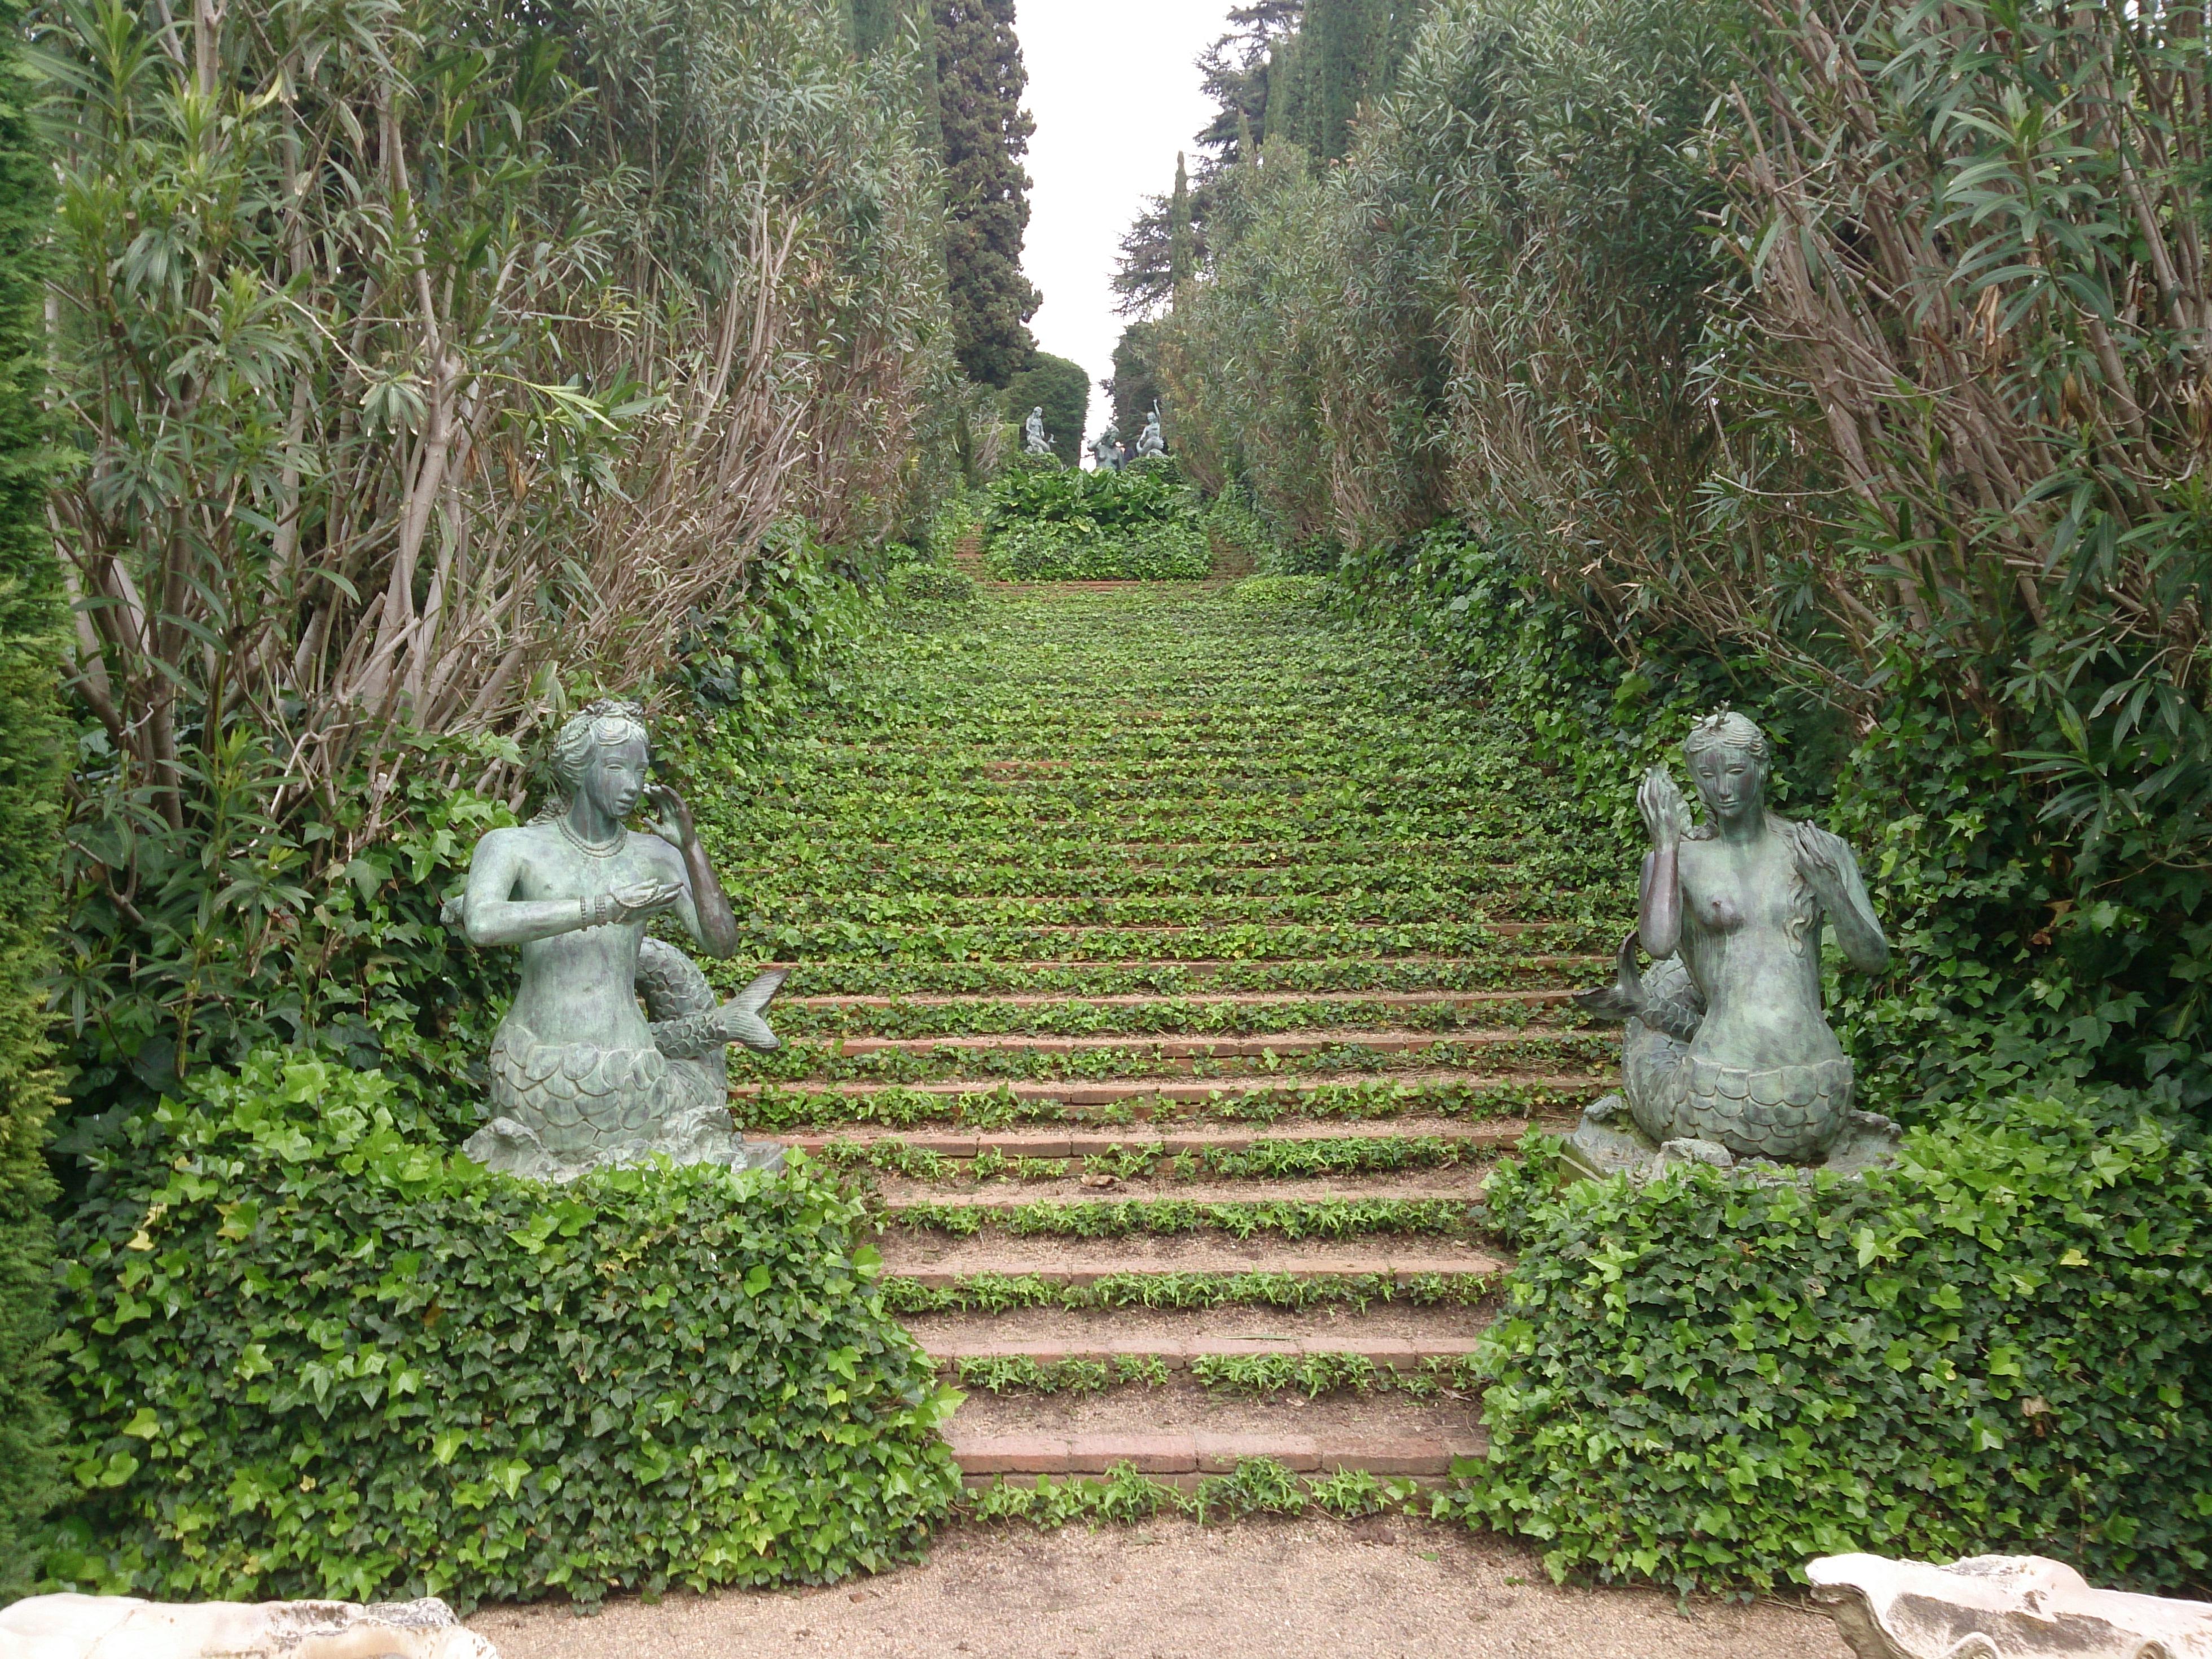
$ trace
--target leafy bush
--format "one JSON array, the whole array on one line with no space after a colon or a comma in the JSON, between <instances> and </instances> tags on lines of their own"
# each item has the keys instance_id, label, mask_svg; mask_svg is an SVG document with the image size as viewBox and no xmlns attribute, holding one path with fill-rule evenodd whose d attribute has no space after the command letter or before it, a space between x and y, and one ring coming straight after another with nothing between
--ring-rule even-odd
<instances>
[{"instance_id":1,"label":"leafy bush","mask_svg":"<svg viewBox=\"0 0 2212 1659\"><path fill-rule=\"evenodd\" d=\"M1084 471L1046 466L1009 470L995 481L990 493L991 520L996 529L1043 523L1085 525L1104 530L1134 530L1161 524L1196 525L1199 513L1194 497L1170 465L1132 468L1125 472Z\"/></svg>"},{"instance_id":2,"label":"leafy bush","mask_svg":"<svg viewBox=\"0 0 2212 1659\"><path fill-rule=\"evenodd\" d=\"M1212 573L1212 553L1204 533L1188 525L1166 524L1111 532L1078 524L1050 522L1012 526L999 532L992 541L986 564L996 577L1012 580L1202 580Z\"/></svg>"},{"instance_id":3,"label":"leafy bush","mask_svg":"<svg viewBox=\"0 0 2212 1659\"><path fill-rule=\"evenodd\" d=\"M1798 1578L1808 1558L1855 1549L1939 1560L1981 1551L2032 1551L2068 1558L2091 1577L2165 1589L2203 1583L2212 1552L2212 1336L2205 1323L2212 1273L2212 1184L2203 1153L2172 1127L2148 1120L2118 1124L2086 1099L2015 1098L1938 1131L1914 1131L1896 1170L1854 1181L1765 1187L1710 1168L1679 1169L1643 1188L1621 1178L1559 1189L1557 1152L1532 1136L1525 1166L1503 1168L1489 1182L1492 1214L1521 1249L1504 1314L1478 1353L1492 1447L1457 1508L1468 1517L1540 1540L1550 1571L1712 1585Z\"/></svg>"},{"instance_id":4,"label":"leafy bush","mask_svg":"<svg viewBox=\"0 0 2212 1659\"><path fill-rule=\"evenodd\" d=\"M705 1169L608 1171L556 1190L497 1176L447 1153L422 1111L383 1076L263 1054L234 1077L209 1073L132 1125L63 1236L70 1257L62 1351L76 1428L69 1455L82 1497L48 1569L58 1583L172 1598L443 1595L464 1602L566 1593L588 1602L617 1589L826 1581L913 1557L959 1486L937 1430L954 1399L884 1310L872 1250L854 1246L859 1205L803 1166L774 1177Z\"/></svg>"}]
</instances>

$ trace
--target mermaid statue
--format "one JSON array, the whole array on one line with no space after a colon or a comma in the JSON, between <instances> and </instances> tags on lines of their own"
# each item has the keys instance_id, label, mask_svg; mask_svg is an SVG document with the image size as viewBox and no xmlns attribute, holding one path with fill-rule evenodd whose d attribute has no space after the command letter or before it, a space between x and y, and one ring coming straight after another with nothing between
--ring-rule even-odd
<instances>
[{"instance_id":1,"label":"mermaid statue","mask_svg":"<svg viewBox=\"0 0 2212 1659\"><path fill-rule=\"evenodd\" d=\"M1640 787L1638 806L1652 842L1643 866L1638 929L1623 942L1614 985L1577 998L1589 1012L1626 1021L1623 1092L1592 1105L1565 1150L1591 1174L1649 1164L1656 1156L1730 1165L1739 1158L1851 1170L1887 1160L1898 1133L1889 1120L1854 1109L1854 1070L1824 1015L1820 953L1824 926L1832 926L1845 959L1869 975L1886 970L1890 953L1850 848L1833 834L1768 811L1769 744L1758 726L1742 715L1724 711L1698 721L1684 744L1684 755L1707 817L1698 825L1668 769L1653 767ZM1639 974L1638 945L1656 965Z\"/></svg>"},{"instance_id":2,"label":"mermaid statue","mask_svg":"<svg viewBox=\"0 0 2212 1659\"><path fill-rule=\"evenodd\" d=\"M672 915L692 939L716 958L734 955L739 935L729 900L699 841L688 805L673 789L647 781L651 757L643 711L632 702L595 702L562 727L552 756L560 795L529 825L489 832L476 847L465 896L447 915L477 946L519 946L523 966L518 994L492 1041L489 1059L491 1121L465 1145L467 1155L500 1171L565 1180L594 1168L664 1155L676 1162L774 1168L783 1158L780 1145L745 1141L729 1113L726 1052L732 1042L768 1051L780 1045L762 1016L785 975L763 974L739 997L719 1006L704 975L684 951L646 933L652 918ZM643 803L654 812L657 834L630 830L625 824Z\"/></svg>"}]
</instances>

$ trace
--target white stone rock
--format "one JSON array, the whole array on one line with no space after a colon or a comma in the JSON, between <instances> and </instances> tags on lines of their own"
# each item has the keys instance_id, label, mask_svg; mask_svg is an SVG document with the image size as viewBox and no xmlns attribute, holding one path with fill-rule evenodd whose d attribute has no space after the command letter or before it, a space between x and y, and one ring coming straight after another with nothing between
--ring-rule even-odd
<instances>
[{"instance_id":1,"label":"white stone rock","mask_svg":"<svg viewBox=\"0 0 2212 1659\"><path fill-rule=\"evenodd\" d=\"M0 1610L0 1659L498 1659L491 1644L462 1626L447 1603L434 1599L365 1606L334 1601L164 1604L128 1598L59 1595L27 1598Z\"/></svg>"},{"instance_id":2,"label":"white stone rock","mask_svg":"<svg viewBox=\"0 0 2212 1659\"><path fill-rule=\"evenodd\" d=\"M2074 1568L2041 1557L1977 1556L1945 1566L1853 1553L1814 1559L1807 1569L1815 1600L1831 1613L1859 1659L2212 1659L2212 1604L2092 1589Z\"/></svg>"}]
</instances>

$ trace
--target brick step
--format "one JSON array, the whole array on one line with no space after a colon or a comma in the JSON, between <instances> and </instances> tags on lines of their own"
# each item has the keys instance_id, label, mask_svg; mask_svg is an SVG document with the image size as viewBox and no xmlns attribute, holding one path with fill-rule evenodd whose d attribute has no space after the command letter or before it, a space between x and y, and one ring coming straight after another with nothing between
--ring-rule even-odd
<instances>
[{"instance_id":1,"label":"brick step","mask_svg":"<svg viewBox=\"0 0 2212 1659\"><path fill-rule=\"evenodd\" d=\"M1356 1048L1382 1054L1410 1053L1463 1040L1455 1032L1368 1031L1357 1030L1222 1037L1115 1035L1074 1036L1036 1036L1000 1034L896 1038L846 1036L817 1040L842 1058L885 1053L930 1054L943 1051L1007 1051L1048 1055L1072 1055L1134 1049L1164 1060L1294 1059L1340 1048Z\"/></svg>"},{"instance_id":2,"label":"brick step","mask_svg":"<svg viewBox=\"0 0 2212 1659\"><path fill-rule=\"evenodd\" d=\"M908 996L865 995L823 995L781 998L777 1006L825 1009L852 1008L997 1006L1058 1006L1127 1007L1152 1006L1163 1003L1250 1006L1345 1004L1405 1008L1509 1004L1553 1006L1570 1002L1575 993L1571 988L1462 991L1373 992L1354 991L1191 993L1187 994L1130 994L1094 996L1046 994L924 994Z\"/></svg>"},{"instance_id":3,"label":"brick step","mask_svg":"<svg viewBox=\"0 0 2212 1659\"><path fill-rule=\"evenodd\" d=\"M1487 1443L1478 1429L1458 1437L1415 1436L1301 1435L1294 1432L1159 1434L1108 1433L1066 1436L1046 1434L999 1435L964 1433L955 1425L945 1437L965 1479L983 1483L1000 1478L1101 1474L1125 1462L1143 1474L1166 1480L1231 1473L1242 1462L1267 1457L1297 1473L1324 1474L1357 1469L1383 1476L1440 1479L1449 1474L1455 1462L1481 1455Z\"/></svg>"},{"instance_id":4,"label":"brick step","mask_svg":"<svg viewBox=\"0 0 2212 1659\"><path fill-rule=\"evenodd\" d=\"M909 1085L841 1082L804 1089L803 1092L858 1099L893 1091L951 1098L965 1095L1001 1095L1023 1103L1053 1103L1067 1109L1127 1105L1150 1101L1172 1105L1201 1106L1217 1100L1275 1097L1288 1100L1321 1087L1369 1084L1417 1085L1445 1082L1516 1083L1578 1091L1592 1089L1597 1079L1548 1076L1533 1079L1519 1073L1462 1071L1448 1073L1346 1073L1285 1083L1268 1081L1264 1076L1217 1083L1180 1084L1142 1079L1099 1083L1070 1082L1018 1082L980 1079ZM765 1091L796 1092L801 1085L775 1084L732 1085L732 1098L740 1102L754 1099Z\"/></svg>"},{"instance_id":5,"label":"brick step","mask_svg":"<svg viewBox=\"0 0 2212 1659\"><path fill-rule=\"evenodd\" d=\"M1066 1158L1100 1157L1157 1144L1164 1155L1248 1152L1255 1145L1290 1140L1366 1139L1431 1138L1462 1141L1479 1147L1515 1144L1534 1120L1515 1117L1472 1124L1444 1120L1330 1121L1246 1130L1188 1131L1152 1136L1127 1130L1077 1134L1047 1131L908 1132L872 1131L845 1133L816 1133L776 1137L790 1146L817 1155L831 1144L901 1144L944 1158L967 1161L989 1151L1007 1158ZM1571 1121L1562 1118L1556 1127L1571 1127Z\"/></svg>"},{"instance_id":6,"label":"brick step","mask_svg":"<svg viewBox=\"0 0 2212 1659\"><path fill-rule=\"evenodd\" d=\"M1118 1183L1113 1188L1087 1189L1066 1185L1042 1192L980 1194L956 1192L923 1197L909 1190L882 1200L876 1207L889 1224L903 1224L915 1212L957 1212L994 1220L1032 1209L1131 1204L1313 1204L1377 1200L1475 1206L1480 1201L1480 1170L1469 1170L1460 1186L1437 1185L1433 1172L1378 1173L1367 1177L1317 1176L1301 1179L1204 1183ZM1372 1190L1346 1191L1342 1183L1361 1178L1371 1183ZM916 1184L909 1182L898 1184L911 1190Z\"/></svg>"},{"instance_id":7,"label":"brick step","mask_svg":"<svg viewBox=\"0 0 2212 1659\"><path fill-rule=\"evenodd\" d=\"M1024 1250L1002 1239L962 1241L927 1254L911 1248L911 1238L886 1238L882 1270L886 1277L911 1280L925 1289L942 1289L975 1278L1032 1278L1049 1285L1083 1286L1127 1275L1238 1275L1263 1273L1313 1280L1373 1279L1399 1285L1431 1278L1489 1279L1507 1272L1506 1261L1474 1249L1342 1250L1324 1254L1306 1244L1272 1249L1258 1246L1247 1249L1177 1236L1133 1238L1110 1253L1092 1243L1078 1250Z\"/></svg>"},{"instance_id":8,"label":"brick step","mask_svg":"<svg viewBox=\"0 0 2212 1659\"><path fill-rule=\"evenodd\" d=\"M1119 1338L1109 1333L1091 1339L921 1340L925 1353L943 1370L969 1360L1028 1359L1045 1367L1071 1360L1104 1364L1117 1358L1158 1358L1170 1370L1187 1370L1197 1358L1272 1355L1364 1358L1380 1367L1412 1370L1431 1362L1450 1363L1473 1355L1480 1339L1426 1336L1417 1339L1382 1337L1195 1335L1185 1338L1135 1334Z\"/></svg>"}]
</instances>

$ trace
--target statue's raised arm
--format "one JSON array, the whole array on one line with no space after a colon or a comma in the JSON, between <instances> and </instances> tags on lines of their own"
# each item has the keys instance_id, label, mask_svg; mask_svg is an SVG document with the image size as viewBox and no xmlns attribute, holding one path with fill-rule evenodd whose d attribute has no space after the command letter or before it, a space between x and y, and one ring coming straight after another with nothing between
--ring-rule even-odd
<instances>
[{"instance_id":1,"label":"statue's raised arm","mask_svg":"<svg viewBox=\"0 0 2212 1659\"><path fill-rule=\"evenodd\" d=\"M1820 827L1780 817L1765 805L1771 760L1765 735L1743 715L1723 712L1698 722L1683 750L1705 818L1694 823L1687 800L1666 768L1653 768L1641 784L1637 804L1650 843L1641 872L1638 929L1622 945L1614 985L1577 999L1588 1012L1626 1021L1623 1093L1593 1106L1569 1152L1592 1170L1621 1167L1665 1149L1718 1163L1742 1158L1857 1168L1887 1152L1895 1126L1853 1109L1854 1070L1825 1017L1820 958L1823 927L1832 926L1845 959L1870 975L1887 970L1890 951L1849 845ZM1649 974L1638 969L1638 945L1655 960Z\"/></svg>"},{"instance_id":2,"label":"statue's raised arm","mask_svg":"<svg viewBox=\"0 0 2212 1659\"><path fill-rule=\"evenodd\" d=\"M552 758L561 793L532 824L489 833L476 848L465 894L453 918L477 946L521 950L521 983L489 1053L491 1123L467 1144L470 1156L507 1172L557 1178L663 1153L677 1162L759 1166L781 1160L781 1147L744 1141L728 1113L726 1048L734 1042L768 1050L779 1045L763 1015L784 975L763 974L742 996L720 1006L702 972L684 952L645 932L653 915L669 914L713 957L731 957L741 942L733 911L680 794L649 781L650 750L643 712L634 704L605 701L586 708L562 728ZM656 813L658 834L629 830L631 815L648 803Z\"/></svg>"}]
</instances>

